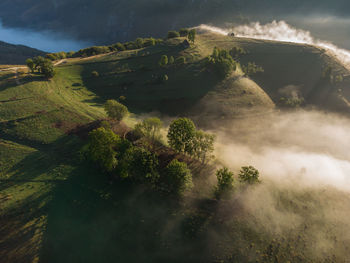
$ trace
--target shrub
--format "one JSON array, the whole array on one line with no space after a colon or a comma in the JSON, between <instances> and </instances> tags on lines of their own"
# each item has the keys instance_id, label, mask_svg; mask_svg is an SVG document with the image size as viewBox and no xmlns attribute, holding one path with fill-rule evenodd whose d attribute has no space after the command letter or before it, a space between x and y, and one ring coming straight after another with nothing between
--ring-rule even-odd
<instances>
[{"instance_id":1,"label":"shrub","mask_svg":"<svg viewBox=\"0 0 350 263\"><path fill-rule=\"evenodd\" d=\"M99 77L99 73L96 71L92 71L91 74L91 76L96 78Z\"/></svg>"},{"instance_id":2,"label":"shrub","mask_svg":"<svg viewBox=\"0 0 350 263\"><path fill-rule=\"evenodd\" d=\"M159 64L161 67L165 67L168 63L168 59L167 55L162 55L161 60L160 58Z\"/></svg>"},{"instance_id":3,"label":"shrub","mask_svg":"<svg viewBox=\"0 0 350 263\"><path fill-rule=\"evenodd\" d=\"M165 170L164 179L165 184L168 192L172 194L179 195L179 196L183 195L186 191L191 189L193 187L192 176L191 172L188 168L186 163L180 162L177 160L173 160L173 161L169 163Z\"/></svg>"},{"instance_id":4,"label":"shrub","mask_svg":"<svg viewBox=\"0 0 350 263\"><path fill-rule=\"evenodd\" d=\"M179 32L175 31L169 31L167 37L168 39L180 37L180 36Z\"/></svg>"},{"instance_id":5,"label":"shrub","mask_svg":"<svg viewBox=\"0 0 350 263\"><path fill-rule=\"evenodd\" d=\"M258 183L260 182L259 177L259 171L252 166L248 166L246 167L242 167L240 171L239 176L240 182L244 183L253 184Z\"/></svg>"},{"instance_id":6,"label":"shrub","mask_svg":"<svg viewBox=\"0 0 350 263\"><path fill-rule=\"evenodd\" d=\"M170 65L174 64L175 60L173 56L170 56L168 64Z\"/></svg>"},{"instance_id":7,"label":"shrub","mask_svg":"<svg viewBox=\"0 0 350 263\"><path fill-rule=\"evenodd\" d=\"M120 121L124 119L129 113L129 112L126 106L114 100L109 100L105 103L104 107L107 114L110 118Z\"/></svg>"},{"instance_id":8,"label":"shrub","mask_svg":"<svg viewBox=\"0 0 350 263\"><path fill-rule=\"evenodd\" d=\"M179 33L181 37L187 37L190 31L188 28L183 28L179 30Z\"/></svg>"},{"instance_id":9,"label":"shrub","mask_svg":"<svg viewBox=\"0 0 350 263\"><path fill-rule=\"evenodd\" d=\"M176 58L175 63L178 65L184 65L186 62L186 58L183 56L179 56L181 57Z\"/></svg>"}]
</instances>

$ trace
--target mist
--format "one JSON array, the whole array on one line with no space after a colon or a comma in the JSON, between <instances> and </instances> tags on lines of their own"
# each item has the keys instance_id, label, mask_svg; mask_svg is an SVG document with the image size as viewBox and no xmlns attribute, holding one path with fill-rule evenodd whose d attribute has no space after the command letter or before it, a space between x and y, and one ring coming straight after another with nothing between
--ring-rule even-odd
<instances>
[{"instance_id":1,"label":"mist","mask_svg":"<svg viewBox=\"0 0 350 263\"><path fill-rule=\"evenodd\" d=\"M92 43L87 41L81 41L70 39L65 37L61 34L54 33L49 31L43 31L39 32L30 30L11 28L4 28L0 20L0 40L12 44L17 44L23 45L41 50L47 52L72 51L76 51L82 48L93 45Z\"/></svg>"}]
</instances>

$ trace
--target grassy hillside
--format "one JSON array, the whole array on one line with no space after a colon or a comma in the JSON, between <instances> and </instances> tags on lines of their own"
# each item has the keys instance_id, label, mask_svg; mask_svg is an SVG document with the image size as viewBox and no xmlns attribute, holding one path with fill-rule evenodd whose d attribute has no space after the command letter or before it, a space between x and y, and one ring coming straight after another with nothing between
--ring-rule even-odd
<instances>
[{"instance_id":1,"label":"grassy hillside","mask_svg":"<svg viewBox=\"0 0 350 263\"><path fill-rule=\"evenodd\" d=\"M13 65L24 64L26 60L26 59L37 56L43 56L45 53L39 50L31 48L21 45L14 45L10 44L0 41L0 64L9 65Z\"/></svg>"},{"instance_id":2,"label":"grassy hillside","mask_svg":"<svg viewBox=\"0 0 350 263\"><path fill-rule=\"evenodd\" d=\"M182 203L170 200L146 189L123 183L110 184L107 178L91 163L81 158L79 151L86 141L70 132L78 127L105 117L101 104L107 99L125 97L125 103L131 111L138 114L156 111L170 116L198 114L202 119L244 117L255 113L263 114L273 109L281 86L298 84L306 94L311 94L322 74L322 69L330 63L338 69L339 65L317 49L298 45L240 39L210 35L200 35L195 45L187 49L182 46L183 39L174 39L162 45L131 51L118 52L89 58L68 59L56 67L57 74L52 80L48 81L39 76L21 72L0 72L0 262L113 262L117 259L123 262L254 262L259 259L263 262L271 262L276 255L292 262L304 262L321 256L320 262L331 254L327 252L315 256L310 252L315 248L311 245L305 253L303 244L313 244L316 238L310 225L324 226L319 221L322 216L322 211L318 213L319 196L324 196L324 192L306 197L296 191L286 192L278 190L274 193L280 197L279 209L293 212L306 219L305 224L309 230L302 234L303 223L297 233L287 230L276 234L264 228L264 223L257 218L247 223L245 218L251 218L251 213L242 208L242 200L219 202L212 197L211 192L214 182L208 182L195 171L195 193ZM223 80L203 68L203 60L211 53L214 46L228 49L237 45L244 47L249 53L244 59L262 65L266 72L254 77L256 82L244 76L240 68ZM175 57L184 56L187 62L183 65L175 65L163 68L157 64L162 54ZM270 253L271 247L275 248L284 237L289 241L280 249ZM281 68L283 54L290 60L287 68ZM304 209L303 202L297 200L310 198L310 209ZM168 75L168 81L158 82L158 76ZM345 245L340 245L338 255L342 255ZM304 65L309 58L315 67ZM301 244L292 251L289 246ZM99 76L94 76L91 71L97 71ZM288 202L296 196L296 202ZM300 60L291 59L298 55ZM298 75L298 83L293 82Z\"/></svg>"}]
</instances>

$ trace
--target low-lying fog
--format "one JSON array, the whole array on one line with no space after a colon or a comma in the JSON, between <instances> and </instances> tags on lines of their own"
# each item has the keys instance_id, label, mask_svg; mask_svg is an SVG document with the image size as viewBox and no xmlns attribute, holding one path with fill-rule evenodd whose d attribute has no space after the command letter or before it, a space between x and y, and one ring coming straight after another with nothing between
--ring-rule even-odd
<instances>
[{"instance_id":1,"label":"low-lying fog","mask_svg":"<svg viewBox=\"0 0 350 263\"><path fill-rule=\"evenodd\" d=\"M48 52L71 51L76 51L83 48L93 45L93 44L86 41L79 41L67 38L60 34L55 33L47 31L43 31L39 32L27 30L12 28L4 28L0 20L0 41L2 41L13 44L19 44L27 46Z\"/></svg>"}]
</instances>

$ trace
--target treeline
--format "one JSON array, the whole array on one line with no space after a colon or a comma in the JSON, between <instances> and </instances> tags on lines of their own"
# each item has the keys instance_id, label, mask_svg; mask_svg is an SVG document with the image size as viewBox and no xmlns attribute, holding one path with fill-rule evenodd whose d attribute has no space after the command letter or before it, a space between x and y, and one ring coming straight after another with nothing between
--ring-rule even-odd
<instances>
[{"instance_id":1,"label":"treeline","mask_svg":"<svg viewBox=\"0 0 350 263\"><path fill-rule=\"evenodd\" d=\"M101 127L94 130L89 133L89 142L86 149L87 156L102 168L106 172L116 179L123 180L127 180L137 183L147 185L152 189L172 195L181 196L186 192L193 188L193 184L192 173L186 162L180 160L188 159L192 162L196 160L199 165L206 166L213 158L215 135L197 129L193 121L187 118L180 118L173 121L168 128L167 137L168 146L163 145L161 131L164 127L162 121L158 118L148 118L138 123L132 131L128 133L128 136L121 137L114 133L109 122L102 122ZM214 191L217 198L223 198L231 195L236 186L233 173L226 168L218 169L216 174L218 181ZM122 121L129 113L126 106L114 100L109 100L105 105L105 110L110 118L116 121ZM239 175L240 182L247 184L259 183L259 172L253 167L248 167L243 167ZM162 157L161 154L166 154L167 158ZM173 150L176 154L170 154ZM168 160L169 156L173 158Z\"/></svg>"}]
</instances>

